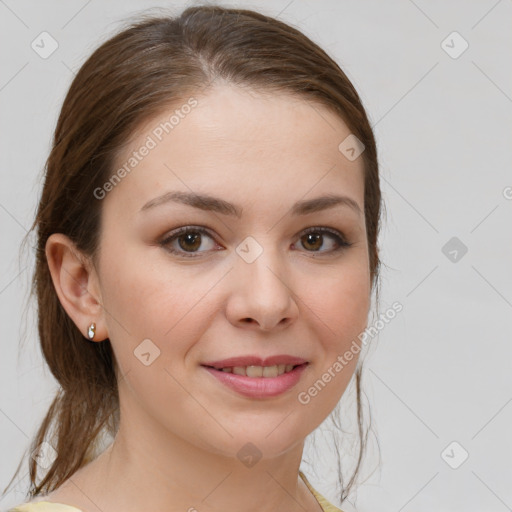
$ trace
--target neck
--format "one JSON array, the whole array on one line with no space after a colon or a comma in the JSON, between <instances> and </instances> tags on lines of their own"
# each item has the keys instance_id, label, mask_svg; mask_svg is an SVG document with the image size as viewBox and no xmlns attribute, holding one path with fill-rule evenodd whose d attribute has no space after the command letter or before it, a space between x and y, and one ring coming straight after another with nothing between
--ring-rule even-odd
<instances>
[{"instance_id":1,"label":"neck","mask_svg":"<svg viewBox=\"0 0 512 512\"><path fill-rule=\"evenodd\" d=\"M122 422L114 442L94 461L83 468L71 479L87 499L86 512L134 512L142 510L155 510L200 512L272 512L285 509L290 512L321 511L321 507L299 476L299 468L303 450L303 442L272 459L263 457L253 464L250 447L245 448L249 457L245 458L245 465L239 458L217 453L214 447L200 447L187 442L168 431L147 428L132 421Z\"/></svg>"}]
</instances>

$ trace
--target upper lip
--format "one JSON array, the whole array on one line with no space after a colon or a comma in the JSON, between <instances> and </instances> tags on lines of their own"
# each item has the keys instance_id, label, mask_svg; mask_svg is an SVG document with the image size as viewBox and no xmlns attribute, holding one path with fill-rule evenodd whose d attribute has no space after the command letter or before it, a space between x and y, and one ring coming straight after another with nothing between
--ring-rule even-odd
<instances>
[{"instance_id":1,"label":"upper lip","mask_svg":"<svg viewBox=\"0 0 512 512\"><path fill-rule=\"evenodd\" d=\"M238 356L222 360L212 361L202 363L203 366L210 366L216 368L238 367L253 366L275 366L283 364L286 365L300 365L308 362L305 359L289 355L276 355L265 358L262 358L258 356L249 355L247 356Z\"/></svg>"}]
</instances>

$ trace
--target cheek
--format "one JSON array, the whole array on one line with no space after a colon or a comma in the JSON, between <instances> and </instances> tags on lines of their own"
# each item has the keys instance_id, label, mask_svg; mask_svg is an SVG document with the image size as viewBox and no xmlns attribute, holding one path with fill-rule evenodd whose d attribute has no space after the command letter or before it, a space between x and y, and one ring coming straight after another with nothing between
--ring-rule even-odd
<instances>
[{"instance_id":1,"label":"cheek","mask_svg":"<svg viewBox=\"0 0 512 512\"><path fill-rule=\"evenodd\" d=\"M318 288L317 293L308 295L311 301L308 305L313 313L309 318L315 318L313 328L315 339L319 342L318 359L309 376L298 391L297 400L314 420L327 417L342 397L355 371L360 354L361 342L358 337L366 327L370 302L370 286L368 270L364 265L353 265L344 269L335 277L331 277L324 288Z\"/></svg>"},{"instance_id":2,"label":"cheek","mask_svg":"<svg viewBox=\"0 0 512 512\"><path fill-rule=\"evenodd\" d=\"M109 335L117 358L123 370L128 370L133 367L135 352L144 340L149 340L156 345L160 364L169 365L187 352L191 340L198 339L208 323L212 307L208 300L201 299L217 280L214 276L199 276L192 273L190 268L167 267L161 264L154 265L147 256L143 257L134 250L130 255L128 251L112 259L113 264L104 266L102 281L102 292Z\"/></svg>"},{"instance_id":3,"label":"cheek","mask_svg":"<svg viewBox=\"0 0 512 512\"><path fill-rule=\"evenodd\" d=\"M342 279L333 293L330 301L328 314L329 318L333 325L333 330L339 335L339 339L345 342L350 338L356 336L362 332L366 326L368 312L370 305L370 295L369 278L365 272L355 272Z\"/></svg>"},{"instance_id":4,"label":"cheek","mask_svg":"<svg viewBox=\"0 0 512 512\"><path fill-rule=\"evenodd\" d=\"M192 273L191 268L185 270L158 265L142 264L137 258L124 254L122 259L110 268L111 272L105 276L104 285L106 293L105 308L109 310L107 322L113 349L122 376L118 377L121 406L132 427L142 433L145 442L152 442L146 437L147 425L143 418L148 417L184 438L192 439L205 448L211 449L204 441L202 432L213 430L211 416L204 414L204 409L194 400L190 400L190 371L192 367L187 364L187 354L208 327L215 306L208 296L202 299L206 292L219 280L219 276L199 276ZM194 428L186 419L193 419Z\"/></svg>"},{"instance_id":5,"label":"cheek","mask_svg":"<svg viewBox=\"0 0 512 512\"><path fill-rule=\"evenodd\" d=\"M370 299L371 289L369 272L366 263L368 259L359 253L361 257L354 257L352 262L340 267L336 273L332 272L321 282L316 282L314 286L307 286L316 292L308 292L309 305L316 314L323 327L325 346L330 350L341 350L362 332L366 326L368 313L370 306Z\"/></svg>"}]
</instances>

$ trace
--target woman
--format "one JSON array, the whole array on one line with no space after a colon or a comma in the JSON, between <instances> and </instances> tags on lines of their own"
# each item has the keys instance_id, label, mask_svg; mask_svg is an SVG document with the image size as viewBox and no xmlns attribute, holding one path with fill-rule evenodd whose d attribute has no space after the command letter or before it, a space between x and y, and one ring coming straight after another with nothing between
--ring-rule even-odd
<instances>
[{"instance_id":1,"label":"woman","mask_svg":"<svg viewBox=\"0 0 512 512\"><path fill-rule=\"evenodd\" d=\"M32 444L30 501L13 511L111 512L149 510L238 510L339 511L314 489L299 469L305 440L334 410L353 376L356 380L359 423L361 367L357 361L379 270L377 243L381 203L376 149L373 133L357 92L338 65L302 33L281 22L250 10L202 6L188 8L178 18L154 17L135 23L102 45L83 65L70 87L58 121L35 223L38 238L34 287L39 306L39 333L44 356L61 387ZM344 501L355 479L365 446L362 441L356 471L339 499ZM100 445L106 434L115 438L105 450Z\"/></svg>"}]
</instances>

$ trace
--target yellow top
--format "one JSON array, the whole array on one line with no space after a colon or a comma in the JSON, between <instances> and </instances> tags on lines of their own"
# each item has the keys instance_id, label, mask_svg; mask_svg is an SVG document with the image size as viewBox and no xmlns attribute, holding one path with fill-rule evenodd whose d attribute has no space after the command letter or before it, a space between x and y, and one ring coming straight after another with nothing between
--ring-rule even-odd
<instances>
[{"instance_id":1,"label":"yellow top","mask_svg":"<svg viewBox=\"0 0 512 512\"><path fill-rule=\"evenodd\" d=\"M332 504L323 496L313 488L302 471L299 471L299 474L320 505L324 512L343 512L342 510Z\"/></svg>"},{"instance_id":2,"label":"yellow top","mask_svg":"<svg viewBox=\"0 0 512 512\"><path fill-rule=\"evenodd\" d=\"M9 510L8 512L82 512L81 510L75 507L59 503L44 501L37 501L39 502L25 503L17 506Z\"/></svg>"},{"instance_id":3,"label":"yellow top","mask_svg":"<svg viewBox=\"0 0 512 512\"><path fill-rule=\"evenodd\" d=\"M17 506L9 510L8 512L83 512L79 509L72 506L59 503L44 501L37 501L39 502L25 503ZM324 497L313 488L303 473L300 471L299 473L306 485L315 497L324 512L344 512L333 505Z\"/></svg>"}]
</instances>

